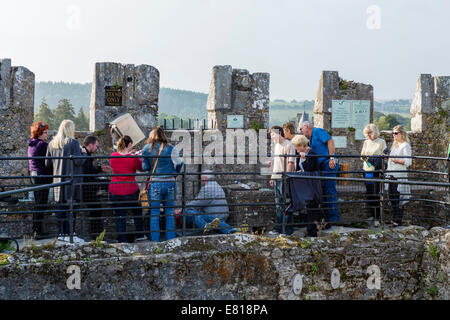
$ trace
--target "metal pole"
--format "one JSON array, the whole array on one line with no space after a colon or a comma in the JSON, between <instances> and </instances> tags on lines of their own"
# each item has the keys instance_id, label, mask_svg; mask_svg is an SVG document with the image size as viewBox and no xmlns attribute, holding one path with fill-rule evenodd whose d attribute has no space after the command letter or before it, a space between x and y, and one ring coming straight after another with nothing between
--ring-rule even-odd
<instances>
[{"instance_id":1,"label":"metal pole","mask_svg":"<svg viewBox=\"0 0 450 320\"><path fill-rule=\"evenodd\" d=\"M70 158L71 162L71 189L69 203L70 207L69 216L69 229L70 243L73 243L73 235L74 229L73 231L74 219L74 191L75 193L74 184L74 160L71 154Z\"/></svg>"},{"instance_id":2,"label":"metal pole","mask_svg":"<svg viewBox=\"0 0 450 320\"><path fill-rule=\"evenodd\" d=\"M285 207L286 199L286 186L285 188L286 182L286 165L287 159L285 153L284 156L284 166L282 176L282 185L281 183L282 191L282 196L283 202L281 208L282 206L282 234L286 233L285 232L286 225L285 221L285 217L286 213L285 214L286 205Z\"/></svg>"},{"instance_id":3,"label":"metal pole","mask_svg":"<svg viewBox=\"0 0 450 320\"><path fill-rule=\"evenodd\" d=\"M186 208L186 204L185 200L186 194L185 190L186 186L186 180L185 182L186 176L186 165L183 165L182 184L182 213L183 211L182 219L183 217L182 226L182 235L185 236L186 224L186 211L185 213ZM194 225L195 227L195 222Z\"/></svg>"},{"instance_id":4,"label":"metal pole","mask_svg":"<svg viewBox=\"0 0 450 320\"><path fill-rule=\"evenodd\" d=\"M382 224L384 228L384 193L385 189L384 182L381 182L380 185L380 193L379 191L380 200L379 205L380 203L380 225ZM385 177L384 170L384 160L382 157L381 162L382 166L381 167L381 177L384 181Z\"/></svg>"}]
</instances>

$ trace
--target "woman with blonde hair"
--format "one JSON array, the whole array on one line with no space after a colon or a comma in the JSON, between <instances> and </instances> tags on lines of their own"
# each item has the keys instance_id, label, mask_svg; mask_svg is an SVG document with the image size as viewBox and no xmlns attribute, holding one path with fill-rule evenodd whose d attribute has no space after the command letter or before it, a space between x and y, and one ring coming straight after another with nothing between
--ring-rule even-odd
<instances>
[{"instance_id":1,"label":"woman with blonde hair","mask_svg":"<svg viewBox=\"0 0 450 320\"><path fill-rule=\"evenodd\" d=\"M406 131L403 126L398 125L393 128L392 133L394 141L390 151L386 175L394 180L407 181L408 176L407 169L412 163L410 142ZM404 208L403 207L411 196L411 189L409 185L388 183L386 186L389 192L389 199L391 203L393 211L393 219L392 223L394 227L401 225L402 221Z\"/></svg>"},{"instance_id":2,"label":"woman with blonde hair","mask_svg":"<svg viewBox=\"0 0 450 320\"><path fill-rule=\"evenodd\" d=\"M179 156L178 152L168 141L163 129L158 126L153 129L150 134L146 144L143 149L142 154L144 157L142 167L144 171L149 171L149 196L151 209L150 212L150 231L151 241L159 242L160 234L159 218L160 212L160 203L164 202L164 210L166 221L165 239L168 240L175 237L175 221L173 213L176 196L176 176L181 170L183 162Z\"/></svg>"},{"instance_id":3,"label":"woman with blonde hair","mask_svg":"<svg viewBox=\"0 0 450 320\"><path fill-rule=\"evenodd\" d=\"M363 163L364 177L367 179L375 179L379 178L380 174L378 171L382 169L382 157L372 157L375 156L381 156L386 148L386 144L385 140L379 137L379 131L376 125L371 123L364 127L363 132L366 138L361 153L361 160ZM380 219L380 184L376 182L369 182L365 182L366 190L367 200L371 201L368 205L370 214L370 218L376 220Z\"/></svg>"},{"instance_id":4,"label":"woman with blonde hair","mask_svg":"<svg viewBox=\"0 0 450 320\"><path fill-rule=\"evenodd\" d=\"M59 205L57 214L60 238L60 240L67 241L70 229L75 230L75 221L76 215L74 212L74 224L69 229L69 222L68 201L72 200L78 203L81 199L81 190L80 185L83 181L83 177L74 177L72 184L54 188L54 199ZM53 157L86 156L86 152L82 150L78 141L74 138L75 132L75 126L72 120L63 120L60 125L57 133L48 145L46 157ZM75 159L48 159L45 160L46 165L54 175L53 179L53 183L59 183L71 179L71 175L78 175L82 174L82 166L86 160L81 158ZM81 238L74 237L74 242L85 242ZM72 186L75 187L72 193Z\"/></svg>"}]
</instances>

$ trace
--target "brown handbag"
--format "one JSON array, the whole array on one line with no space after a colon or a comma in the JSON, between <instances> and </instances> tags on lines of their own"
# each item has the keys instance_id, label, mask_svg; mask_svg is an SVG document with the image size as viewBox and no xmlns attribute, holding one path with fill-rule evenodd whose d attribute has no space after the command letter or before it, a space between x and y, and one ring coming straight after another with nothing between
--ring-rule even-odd
<instances>
[{"instance_id":1,"label":"brown handbag","mask_svg":"<svg viewBox=\"0 0 450 320\"><path fill-rule=\"evenodd\" d=\"M156 160L155 164L153 168L152 173L148 179L146 180L146 184L145 188L140 191L139 196L139 203L140 201L142 207L148 207L150 206L149 193L148 191L150 182L151 182L152 178L158 163L159 157L165 145L161 143L159 151ZM148 208L144 208L143 210L143 214L145 214L148 212Z\"/></svg>"}]
</instances>

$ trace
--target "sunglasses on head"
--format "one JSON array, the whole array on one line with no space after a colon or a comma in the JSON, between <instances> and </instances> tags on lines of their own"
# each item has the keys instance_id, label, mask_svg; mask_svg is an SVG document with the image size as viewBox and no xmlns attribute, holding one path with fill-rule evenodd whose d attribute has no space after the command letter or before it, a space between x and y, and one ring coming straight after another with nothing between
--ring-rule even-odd
<instances>
[{"instance_id":1,"label":"sunglasses on head","mask_svg":"<svg viewBox=\"0 0 450 320\"><path fill-rule=\"evenodd\" d=\"M400 134L400 132L394 132L391 134L396 135Z\"/></svg>"}]
</instances>

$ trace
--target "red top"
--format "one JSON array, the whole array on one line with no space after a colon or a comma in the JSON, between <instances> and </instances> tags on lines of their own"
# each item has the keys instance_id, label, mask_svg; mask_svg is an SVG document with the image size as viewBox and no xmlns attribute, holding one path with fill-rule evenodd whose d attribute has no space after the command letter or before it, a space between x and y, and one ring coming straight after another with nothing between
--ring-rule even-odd
<instances>
[{"instance_id":1,"label":"red top","mask_svg":"<svg viewBox=\"0 0 450 320\"><path fill-rule=\"evenodd\" d=\"M110 182L117 182L109 184L109 193L116 195L129 195L134 193L138 191L139 187L137 183L129 183L132 182L136 182L135 176L114 176ZM110 164L114 174L134 174L138 170L143 172L142 165L142 159L138 158L126 158L122 159L118 158L110 158ZM123 155L117 152L115 152L110 155L113 156L131 156L131 154ZM118 182L127 182L125 183L116 183Z\"/></svg>"}]
</instances>

